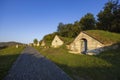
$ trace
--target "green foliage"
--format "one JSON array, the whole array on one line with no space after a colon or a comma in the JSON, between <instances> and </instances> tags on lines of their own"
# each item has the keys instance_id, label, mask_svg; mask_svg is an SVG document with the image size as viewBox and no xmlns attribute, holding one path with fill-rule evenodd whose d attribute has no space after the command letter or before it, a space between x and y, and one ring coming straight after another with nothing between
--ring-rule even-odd
<instances>
[{"instance_id":1,"label":"green foliage","mask_svg":"<svg viewBox=\"0 0 120 80\"><path fill-rule=\"evenodd\" d=\"M73 26L73 30L72 30L74 33L73 39L74 38L82 31L81 23L80 25L79 21L75 21Z\"/></svg>"},{"instance_id":2,"label":"green foliage","mask_svg":"<svg viewBox=\"0 0 120 80\"><path fill-rule=\"evenodd\" d=\"M73 24L67 24L59 23L57 30L57 32L58 32L60 36L74 38L82 31L87 30L100 29L113 32L117 32L120 33L120 17L119 19L120 15L120 3L119 5L118 0L109 0L105 5L103 9L103 10L100 11L97 16L98 17L97 22L95 19L93 14L89 13L88 13L81 18L80 21L73 22L75 23Z\"/></svg>"},{"instance_id":3,"label":"green foliage","mask_svg":"<svg viewBox=\"0 0 120 80\"><path fill-rule=\"evenodd\" d=\"M55 63L61 68L75 80L104 80L119 80L120 78L120 57L119 59L120 55L120 51L119 48L115 50L112 50L104 52L97 56L82 55L72 54L68 53L66 49L63 47L59 48L49 48L45 49L37 48L37 50L39 50L41 54L45 56L47 58L51 60Z\"/></svg>"},{"instance_id":4,"label":"green foliage","mask_svg":"<svg viewBox=\"0 0 120 80\"><path fill-rule=\"evenodd\" d=\"M71 24L66 24L60 23L58 26L58 30L57 30L60 36L65 37L67 37L71 38L76 37L76 36L80 31L79 26L78 26ZM61 26L61 24L62 24L62 25ZM77 34L76 35L76 33L77 33Z\"/></svg>"},{"instance_id":5,"label":"green foliage","mask_svg":"<svg viewBox=\"0 0 120 80\"><path fill-rule=\"evenodd\" d=\"M98 17L97 22L95 19L93 14L89 13L88 13L81 18L80 21L76 21L72 24L68 23L70 24L67 24L59 23L57 28L57 32L54 34L55 33L47 35L43 38L48 45L50 45L55 35L55 34L59 34L58 35L63 37L74 38L82 31L91 30L95 29L108 31L113 32L117 32L120 33L120 17L119 19L120 15L120 3L119 5L118 0L109 0L105 5L103 10L100 11L97 16ZM94 38L98 39L105 44L117 42L120 40L117 40L118 39L119 36L111 34L109 34L109 32L106 33L104 34L105 33L100 33L101 35L96 35L98 34L95 35L99 36ZM105 37L99 37L102 35L104 36ZM109 36L113 36L114 38L113 38ZM91 31L90 33L92 33ZM117 38L116 40L116 38L116 36Z\"/></svg>"},{"instance_id":6,"label":"green foliage","mask_svg":"<svg viewBox=\"0 0 120 80\"><path fill-rule=\"evenodd\" d=\"M114 32L119 32L120 34L120 3L119 5L118 0L111 0L109 1L105 4L105 5L103 10L99 12L97 16L98 16L97 28L100 29Z\"/></svg>"},{"instance_id":7,"label":"green foliage","mask_svg":"<svg viewBox=\"0 0 120 80\"><path fill-rule=\"evenodd\" d=\"M59 36L59 37L64 43L64 45L66 45L70 43L75 39L73 38L63 37Z\"/></svg>"},{"instance_id":8,"label":"green foliage","mask_svg":"<svg viewBox=\"0 0 120 80\"><path fill-rule=\"evenodd\" d=\"M73 38L64 37L60 36L59 35L57 32L53 32L55 33L49 34L44 36L42 40L40 41L41 43L43 39L44 41L46 45L46 46L50 47L53 40L56 34L57 35L58 35L60 39L65 43L63 44L68 44L74 40Z\"/></svg>"},{"instance_id":9,"label":"green foliage","mask_svg":"<svg viewBox=\"0 0 120 80\"><path fill-rule=\"evenodd\" d=\"M55 32L51 34L49 34L44 36L43 39L45 42L46 46L49 46L50 48L51 43L55 36L56 35L59 33Z\"/></svg>"},{"instance_id":10,"label":"green foliage","mask_svg":"<svg viewBox=\"0 0 120 80\"><path fill-rule=\"evenodd\" d=\"M34 44L37 44L38 42L37 38L36 40L35 38L33 41Z\"/></svg>"},{"instance_id":11,"label":"green foliage","mask_svg":"<svg viewBox=\"0 0 120 80\"><path fill-rule=\"evenodd\" d=\"M21 52L24 48L25 47L19 46L19 48L14 47L16 46L10 46L12 47L8 47L4 49L0 50L0 80L2 80L6 75L8 71L11 67L13 64L13 63L17 58Z\"/></svg>"},{"instance_id":12,"label":"green foliage","mask_svg":"<svg viewBox=\"0 0 120 80\"><path fill-rule=\"evenodd\" d=\"M89 13L88 13L83 17L82 18L80 21L75 21L74 24L67 24L59 23L57 31L58 32L60 36L72 38L74 38L81 32L79 31L88 30L95 29L95 22L96 22L94 17L93 14Z\"/></svg>"},{"instance_id":13,"label":"green foliage","mask_svg":"<svg viewBox=\"0 0 120 80\"><path fill-rule=\"evenodd\" d=\"M45 35L43 39L43 40L48 41L52 41L55 36L57 33L53 33L51 34Z\"/></svg>"},{"instance_id":14,"label":"green foliage","mask_svg":"<svg viewBox=\"0 0 120 80\"><path fill-rule=\"evenodd\" d=\"M73 24L66 24L60 23L58 26L58 30L57 30L60 36L67 37L73 37L74 35L73 28Z\"/></svg>"},{"instance_id":15,"label":"green foliage","mask_svg":"<svg viewBox=\"0 0 120 80\"><path fill-rule=\"evenodd\" d=\"M103 10L100 11L97 16L98 17L97 22L95 19L93 14L89 13L88 13L81 18L80 21L76 21L72 24L67 24L59 23L58 27L57 28L57 32L58 32L60 36L65 37L74 38L82 31L87 30L100 29L109 31L113 32L117 32L120 33L120 17L119 19L120 15L120 3L119 5L118 0L109 0L105 5Z\"/></svg>"},{"instance_id":16,"label":"green foliage","mask_svg":"<svg viewBox=\"0 0 120 80\"><path fill-rule=\"evenodd\" d=\"M89 13L88 13L83 17L81 18L80 23L83 31L84 30L88 30L95 29L95 24L96 22L94 17L93 14Z\"/></svg>"}]
</instances>

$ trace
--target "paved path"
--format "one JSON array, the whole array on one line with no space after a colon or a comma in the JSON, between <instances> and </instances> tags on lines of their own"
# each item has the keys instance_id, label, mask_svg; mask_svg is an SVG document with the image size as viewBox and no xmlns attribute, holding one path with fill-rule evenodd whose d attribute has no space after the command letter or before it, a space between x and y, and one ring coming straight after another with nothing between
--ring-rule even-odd
<instances>
[{"instance_id":1,"label":"paved path","mask_svg":"<svg viewBox=\"0 0 120 80\"><path fill-rule=\"evenodd\" d=\"M40 53L31 47L27 47L18 58L14 64L13 65L9 72L9 74L3 79L6 80L71 80L71 78L58 67L53 63L47 59L43 57Z\"/></svg>"}]
</instances>

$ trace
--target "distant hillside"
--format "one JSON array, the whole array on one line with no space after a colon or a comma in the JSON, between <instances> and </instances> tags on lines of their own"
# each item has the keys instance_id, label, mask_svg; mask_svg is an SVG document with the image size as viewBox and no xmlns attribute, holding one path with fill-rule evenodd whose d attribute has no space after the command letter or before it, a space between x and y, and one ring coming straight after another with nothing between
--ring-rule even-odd
<instances>
[{"instance_id":1,"label":"distant hillside","mask_svg":"<svg viewBox=\"0 0 120 80\"><path fill-rule=\"evenodd\" d=\"M120 34L118 33L114 33L106 31L100 30L88 30L86 31L82 31L85 33L96 39L102 43L105 44L109 44L120 43Z\"/></svg>"},{"instance_id":2,"label":"distant hillside","mask_svg":"<svg viewBox=\"0 0 120 80\"><path fill-rule=\"evenodd\" d=\"M19 45L23 45L23 43L16 42L10 41L12 42L0 42L0 48L4 47L13 46L18 44Z\"/></svg>"}]
</instances>

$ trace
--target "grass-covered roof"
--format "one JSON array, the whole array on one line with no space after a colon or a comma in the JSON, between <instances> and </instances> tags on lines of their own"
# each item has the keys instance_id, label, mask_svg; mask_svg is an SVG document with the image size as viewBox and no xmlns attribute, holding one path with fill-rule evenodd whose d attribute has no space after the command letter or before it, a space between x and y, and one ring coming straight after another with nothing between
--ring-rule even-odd
<instances>
[{"instance_id":1,"label":"grass-covered roof","mask_svg":"<svg viewBox=\"0 0 120 80\"><path fill-rule=\"evenodd\" d=\"M120 34L116 33L108 32L109 31L97 30L86 30L88 31L84 31L82 32L88 35L102 43L106 45L109 44L120 43ZM45 36L44 37L43 39L46 45L47 46L51 46L51 44L54 38L57 34L53 33L54 34L49 34ZM67 44L71 44L69 43L73 42L74 38L62 37L58 35L59 38L63 41L65 45Z\"/></svg>"},{"instance_id":2,"label":"grass-covered roof","mask_svg":"<svg viewBox=\"0 0 120 80\"><path fill-rule=\"evenodd\" d=\"M104 44L110 44L119 43L120 41L120 34L116 33L108 32L109 31L97 30L86 30L88 31L84 31L82 32L94 38Z\"/></svg>"}]
</instances>

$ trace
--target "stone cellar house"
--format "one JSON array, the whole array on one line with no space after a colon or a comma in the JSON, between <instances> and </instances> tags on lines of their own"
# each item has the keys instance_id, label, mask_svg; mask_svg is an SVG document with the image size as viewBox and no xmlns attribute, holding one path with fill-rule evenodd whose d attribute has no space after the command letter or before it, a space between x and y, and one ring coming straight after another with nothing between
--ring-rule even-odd
<instances>
[{"instance_id":1,"label":"stone cellar house","mask_svg":"<svg viewBox=\"0 0 120 80\"><path fill-rule=\"evenodd\" d=\"M46 45L44 40L42 40L40 45L43 47Z\"/></svg>"},{"instance_id":2,"label":"stone cellar house","mask_svg":"<svg viewBox=\"0 0 120 80\"><path fill-rule=\"evenodd\" d=\"M61 46L66 46L70 53L81 54L95 55L100 53L101 52L112 48L116 48L118 45L119 47L118 42L120 43L120 34L113 33L100 30L87 30L89 31L84 31L80 32L80 34L74 39L75 38L62 37L58 35L54 35L49 39L43 39L41 42L41 46L42 46L46 48L51 48L49 47L57 48ZM111 38L111 37L112 34L112 37L115 37L113 38ZM117 35L117 40L116 38Z\"/></svg>"},{"instance_id":3,"label":"stone cellar house","mask_svg":"<svg viewBox=\"0 0 120 80\"><path fill-rule=\"evenodd\" d=\"M56 34L53 40L52 39L51 47L57 48L58 47L62 46L64 43L64 41L57 35Z\"/></svg>"},{"instance_id":4,"label":"stone cellar house","mask_svg":"<svg viewBox=\"0 0 120 80\"><path fill-rule=\"evenodd\" d=\"M37 44L33 43L33 46L40 46L39 41Z\"/></svg>"},{"instance_id":5,"label":"stone cellar house","mask_svg":"<svg viewBox=\"0 0 120 80\"><path fill-rule=\"evenodd\" d=\"M82 32L75 38L73 42L68 45L67 44L67 48L71 51L69 51L70 53L81 54L95 55L98 54L106 49L106 47L112 45L110 44L106 44L102 42L103 41L92 36L85 31L84 31Z\"/></svg>"}]
</instances>

